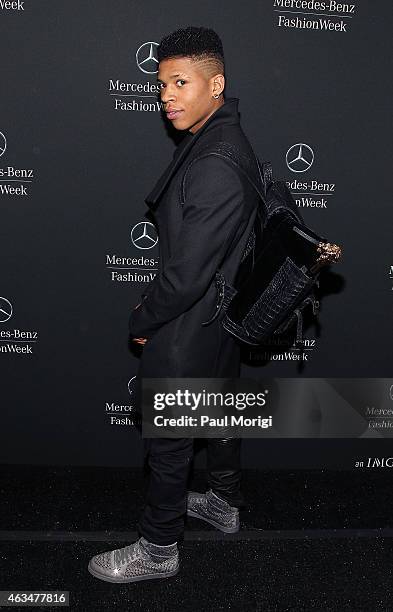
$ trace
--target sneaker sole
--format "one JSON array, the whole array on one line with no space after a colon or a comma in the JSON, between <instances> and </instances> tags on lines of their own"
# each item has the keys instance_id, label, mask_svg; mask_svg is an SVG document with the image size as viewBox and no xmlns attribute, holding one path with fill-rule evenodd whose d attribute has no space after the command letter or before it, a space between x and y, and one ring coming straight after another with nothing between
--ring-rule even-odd
<instances>
[{"instance_id":1,"label":"sneaker sole","mask_svg":"<svg viewBox=\"0 0 393 612\"><path fill-rule=\"evenodd\" d=\"M235 527L225 527L213 520L214 519L209 519L189 509L187 511L187 515L204 521L212 525L221 531L225 533L235 533L239 531L240 529L240 525L236 525Z\"/></svg>"},{"instance_id":2,"label":"sneaker sole","mask_svg":"<svg viewBox=\"0 0 393 612\"><path fill-rule=\"evenodd\" d=\"M170 572L161 573L144 575L119 579L112 577L104 575L96 571L89 563L88 568L89 573L95 577L104 581L115 583L127 583L140 581L145 580L164 578L168 578L176 575L179 571L179 567L178 567Z\"/></svg>"}]
</instances>

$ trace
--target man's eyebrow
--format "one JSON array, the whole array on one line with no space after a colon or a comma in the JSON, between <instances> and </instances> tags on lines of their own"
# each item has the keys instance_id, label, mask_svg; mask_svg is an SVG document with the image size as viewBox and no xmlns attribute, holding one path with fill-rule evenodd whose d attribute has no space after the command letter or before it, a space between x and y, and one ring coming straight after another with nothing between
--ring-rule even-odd
<instances>
[{"instance_id":1,"label":"man's eyebrow","mask_svg":"<svg viewBox=\"0 0 393 612\"><path fill-rule=\"evenodd\" d=\"M181 76L188 76L184 73L180 73L171 75L170 76L169 78L173 78ZM162 82L164 82L161 79L157 78L157 81Z\"/></svg>"}]
</instances>

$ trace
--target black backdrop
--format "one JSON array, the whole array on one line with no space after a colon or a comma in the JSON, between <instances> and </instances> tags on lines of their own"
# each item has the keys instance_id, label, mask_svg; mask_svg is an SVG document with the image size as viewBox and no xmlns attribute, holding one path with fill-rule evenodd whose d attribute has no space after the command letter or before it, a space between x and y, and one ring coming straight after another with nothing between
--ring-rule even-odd
<instances>
[{"instance_id":1,"label":"black backdrop","mask_svg":"<svg viewBox=\"0 0 393 612\"><path fill-rule=\"evenodd\" d=\"M238 97L242 125L260 159L272 161L276 176L288 181L307 223L344 247L342 263L332 268L327 279L319 337L312 326L307 331L307 361L299 362L289 358L297 352L288 348L285 359L270 349L245 354L243 375L255 377L298 377L375 378L391 376L392 350L392 211L388 175L391 65L388 61L392 25L390 0L349 3L251 0L240 5L233 0L165 3L124 0L19 0L0 3L2 81L0 131L1 278L0 283L1 440L0 461L7 463L56 463L88 465L141 465L141 440L127 420L137 359L129 348L127 324L130 310L157 267L158 245L141 236L146 209L144 198L172 157L175 144L164 123L157 95L155 49L162 36L177 28L192 25L213 26L223 39L227 69L226 95ZM311 467L324 466L352 467L355 457L387 453L390 440L275 439L245 441L244 460L247 466ZM305 161L292 163L301 149ZM147 225L148 235L154 239L154 227Z\"/></svg>"}]
</instances>

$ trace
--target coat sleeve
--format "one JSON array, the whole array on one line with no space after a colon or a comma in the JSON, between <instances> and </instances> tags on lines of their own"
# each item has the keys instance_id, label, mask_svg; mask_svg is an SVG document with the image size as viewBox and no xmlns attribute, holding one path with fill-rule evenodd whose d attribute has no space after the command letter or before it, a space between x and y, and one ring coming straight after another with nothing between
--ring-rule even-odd
<instances>
[{"instance_id":1,"label":"coat sleeve","mask_svg":"<svg viewBox=\"0 0 393 612\"><path fill-rule=\"evenodd\" d=\"M243 202L244 194L241 180L235 168L222 158L207 155L193 162L187 172L185 184L185 201L183 205L183 220L176 246L160 275L155 277L148 289L140 307L132 311L129 321L129 328L131 336L150 338L161 326L182 314L195 304L206 292L237 230L244 211Z\"/></svg>"}]
</instances>

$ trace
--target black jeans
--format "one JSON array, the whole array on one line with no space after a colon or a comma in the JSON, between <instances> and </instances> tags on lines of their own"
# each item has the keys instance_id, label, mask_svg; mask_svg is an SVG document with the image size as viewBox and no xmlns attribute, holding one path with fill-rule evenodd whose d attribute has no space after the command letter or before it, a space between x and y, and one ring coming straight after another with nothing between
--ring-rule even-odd
<instances>
[{"instance_id":1,"label":"black jeans","mask_svg":"<svg viewBox=\"0 0 393 612\"><path fill-rule=\"evenodd\" d=\"M139 522L139 533L149 541L159 545L166 545L171 544L178 540L183 534L186 509L187 493L187 484L190 464L193 454L193 438L150 438L144 440L145 451L150 469L150 473L146 504ZM240 490L241 468L241 438L232 438L222 439L208 438L207 446L208 486L220 497L228 502L231 506L239 507L244 505L244 499Z\"/></svg>"}]
</instances>

